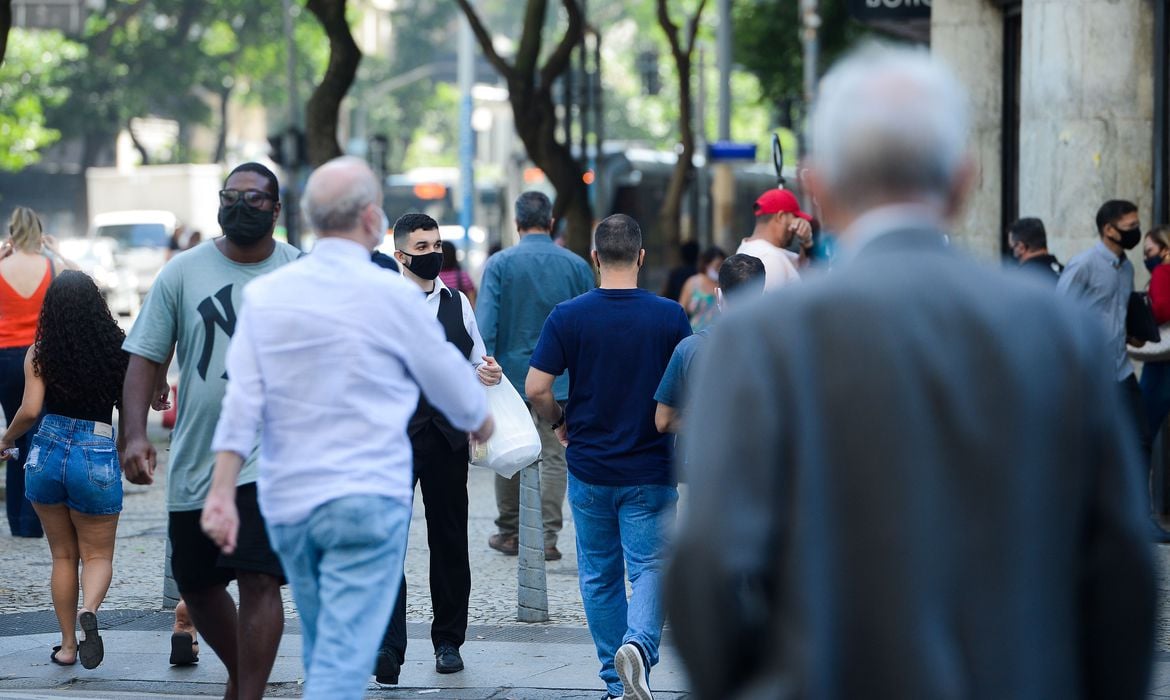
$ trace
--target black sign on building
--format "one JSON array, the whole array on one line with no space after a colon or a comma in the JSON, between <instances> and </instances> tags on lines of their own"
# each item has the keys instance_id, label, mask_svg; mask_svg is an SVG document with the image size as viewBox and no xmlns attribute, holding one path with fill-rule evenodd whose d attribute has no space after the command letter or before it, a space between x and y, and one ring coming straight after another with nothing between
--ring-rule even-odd
<instances>
[{"instance_id":1,"label":"black sign on building","mask_svg":"<svg viewBox=\"0 0 1170 700\"><path fill-rule=\"evenodd\" d=\"M929 19L931 10L932 0L848 0L849 12L858 20L864 22L881 22L893 20Z\"/></svg>"}]
</instances>

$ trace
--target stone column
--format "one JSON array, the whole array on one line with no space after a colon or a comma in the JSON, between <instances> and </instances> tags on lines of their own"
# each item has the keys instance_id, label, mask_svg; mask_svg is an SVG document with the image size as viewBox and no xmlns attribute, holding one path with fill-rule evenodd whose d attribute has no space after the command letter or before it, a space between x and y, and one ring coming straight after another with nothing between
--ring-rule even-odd
<instances>
[{"instance_id":1,"label":"stone column","mask_svg":"<svg viewBox=\"0 0 1170 700\"><path fill-rule=\"evenodd\" d=\"M971 151L977 170L973 191L963 214L952 231L955 241L978 257L993 260L1000 257L1000 228L1002 185L1001 151L1002 127L1003 13L991 0L935 0L931 12L931 49L933 54L948 65L967 89L971 100L972 124Z\"/></svg>"},{"instance_id":2,"label":"stone column","mask_svg":"<svg viewBox=\"0 0 1170 700\"><path fill-rule=\"evenodd\" d=\"M1139 207L1144 229L1151 227L1152 186L1153 72L1153 11L1148 0L1024 0L1022 34L1020 216L1037 216L1045 220L1050 248L1063 262L1096 243L1095 212L1104 201L1114 198L1133 200Z\"/></svg>"}]
</instances>

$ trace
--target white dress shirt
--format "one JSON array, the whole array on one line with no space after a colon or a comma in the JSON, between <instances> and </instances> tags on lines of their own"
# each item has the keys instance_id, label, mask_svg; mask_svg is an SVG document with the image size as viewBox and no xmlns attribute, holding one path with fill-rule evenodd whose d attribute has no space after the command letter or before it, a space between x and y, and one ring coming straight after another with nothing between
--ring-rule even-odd
<instances>
[{"instance_id":1,"label":"white dress shirt","mask_svg":"<svg viewBox=\"0 0 1170 700\"><path fill-rule=\"evenodd\" d=\"M460 297L463 324L473 343L469 362L476 368L485 363L482 358L486 353L485 345L477 324L476 318L470 302L463 292L456 290L452 290L444 284L440 278L436 277L434 289L429 293L424 292L426 304L437 318L440 303L443 293L456 294Z\"/></svg>"},{"instance_id":2,"label":"white dress shirt","mask_svg":"<svg viewBox=\"0 0 1170 700\"><path fill-rule=\"evenodd\" d=\"M470 431L480 426L487 414L486 395L470 364L446 338L436 318L420 296L418 287L370 262L368 250L350 240L327 238L320 240L311 254L251 283L244 293L244 303L227 356L228 385L212 449L247 455L261 431L258 486L261 511L271 524L289 524L304 521L316 507L348 495L381 495L411 503L412 452L406 429L422 387L429 402L445 415L455 428Z\"/></svg>"}]
</instances>

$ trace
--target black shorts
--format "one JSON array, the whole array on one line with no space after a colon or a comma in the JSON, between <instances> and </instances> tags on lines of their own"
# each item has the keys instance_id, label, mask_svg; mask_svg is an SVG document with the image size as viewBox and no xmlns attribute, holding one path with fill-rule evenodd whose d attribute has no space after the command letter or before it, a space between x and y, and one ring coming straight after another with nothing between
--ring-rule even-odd
<instances>
[{"instance_id":1,"label":"black shorts","mask_svg":"<svg viewBox=\"0 0 1170 700\"><path fill-rule=\"evenodd\" d=\"M237 578L237 571L259 572L278 578L282 584L286 582L280 562L270 543L263 518L258 507L256 483L237 487L236 503L239 515L239 529L236 551L230 556L222 554L216 545L203 533L200 523L201 511L169 512L168 535L172 545L172 573L181 594L201 591L215 586L224 585Z\"/></svg>"}]
</instances>

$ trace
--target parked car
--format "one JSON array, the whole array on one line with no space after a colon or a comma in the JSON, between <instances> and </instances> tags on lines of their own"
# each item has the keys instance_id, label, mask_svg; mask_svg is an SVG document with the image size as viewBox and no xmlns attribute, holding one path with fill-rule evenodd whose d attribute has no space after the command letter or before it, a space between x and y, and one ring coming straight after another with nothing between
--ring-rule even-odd
<instances>
[{"instance_id":1,"label":"parked car","mask_svg":"<svg viewBox=\"0 0 1170 700\"><path fill-rule=\"evenodd\" d=\"M93 220L91 240L106 240L111 241L115 270L117 274L118 302L117 313L126 315L135 313L167 258L171 239L178 224L177 218L172 212L157 210L137 210L112 212L96 215Z\"/></svg>"},{"instance_id":2,"label":"parked car","mask_svg":"<svg viewBox=\"0 0 1170 700\"><path fill-rule=\"evenodd\" d=\"M92 277L106 300L112 313L119 316L131 316L137 313L141 303L137 290L137 280L132 273L119 270L115 255L118 244L114 239L106 237L75 237L61 240L59 246L64 257L77 263L81 270Z\"/></svg>"}]
</instances>

